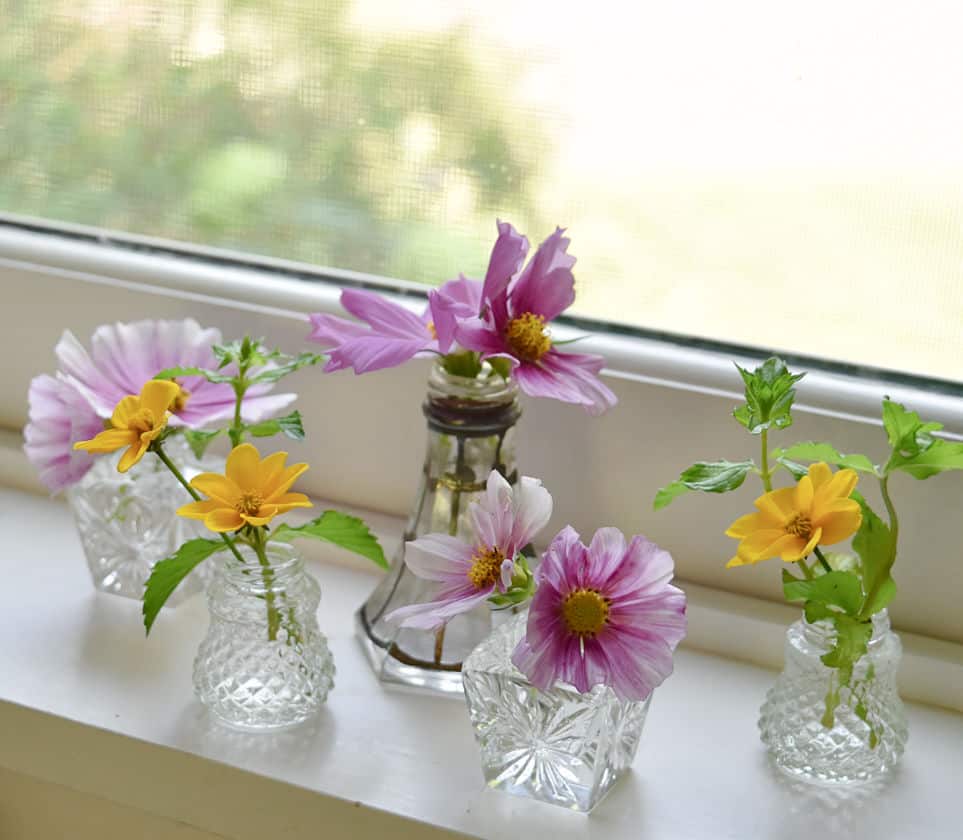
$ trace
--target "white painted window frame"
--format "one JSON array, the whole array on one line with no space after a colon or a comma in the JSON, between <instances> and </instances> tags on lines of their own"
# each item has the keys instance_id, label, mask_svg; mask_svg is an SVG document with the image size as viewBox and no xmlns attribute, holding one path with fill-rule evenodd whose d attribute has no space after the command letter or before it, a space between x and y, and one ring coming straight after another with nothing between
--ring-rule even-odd
<instances>
[{"instance_id":1,"label":"white painted window frame","mask_svg":"<svg viewBox=\"0 0 963 840\"><path fill-rule=\"evenodd\" d=\"M612 332L588 336L577 347L606 356L605 378L621 399L618 407L600 420L548 400L525 400L518 441L520 469L543 479L555 497L556 512L547 535L569 522L586 535L602 525L616 525L628 533L643 532L673 552L681 582L708 609L697 612L699 646L767 664L778 664L779 642L760 628L792 619L793 609L782 605L777 562L739 570L723 569L734 545L722 532L731 520L750 509L758 487L721 496L690 494L658 514L650 508L654 492L696 459L758 457L757 443L727 416L740 397L741 383L731 363L755 364L764 354L737 355ZM6 360L0 373L0 483L41 491L20 450L20 430L26 420L26 390L31 376L54 369L53 345L65 327L85 341L95 326L106 321L189 316L222 329L226 336L254 333L290 352L307 349L307 312L339 313L340 282L384 287L386 281L371 276L237 254L63 226L52 229L20 219L0 227L0 358ZM407 510L423 457L424 431L420 409L428 363L422 360L394 370L363 376L306 371L285 382L298 392L309 440L288 448L312 464L303 487L319 498L400 518ZM919 660L914 679L932 685L921 698L963 707L963 580L957 524L963 477L957 473L918 483L906 477L894 489L904 525L897 575L901 593L892 609L894 623L915 645ZM886 443L878 420L880 400L887 395L944 424L950 437L963 438L963 401L958 394L902 382L840 374L812 367L801 385L796 425L773 443L826 438L842 449L882 458ZM413 309L423 307L423 286L391 280L390 285ZM948 695L947 668L952 671L958 705ZM560 326L560 339L579 334L573 327ZM751 342L751 326L739 336Z\"/></svg>"}]
</instances>

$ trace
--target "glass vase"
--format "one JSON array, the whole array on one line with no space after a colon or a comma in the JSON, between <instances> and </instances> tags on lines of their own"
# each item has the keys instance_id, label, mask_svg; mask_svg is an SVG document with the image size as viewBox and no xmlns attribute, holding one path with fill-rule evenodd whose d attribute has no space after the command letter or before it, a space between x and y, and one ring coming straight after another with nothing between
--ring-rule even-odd
<instances>
[{"instance_id":1,"label":"glass vase","mask_svg":"<svg viewBox=\"0 0 963 840\"><path fill-rule=\"evenodd\" d=\"M335 666L324 635L320 632L316 615L321 596L319 583L305 571L302 559L290 545L270 542L266 549L266 564L259 561L252 547L237 545L245 564L241 564L227 548L211 556L215 570L207 591L211 624L195 658L193 679L196 696L219 720L233 727L248 730L267 730L292 726L306 720L318 711L334 684Z\"/></svg>"},{"instance_id":2,"label":"glass vase","mask_svg":"<svg viewBox=\"0 0 963 840\"><path fill-rule=\"evenodd\" d=\"M901 655L901 642L891 628L886 610L873 616L873 632L867 651L855 665L849 685L840 687L838 671L823 664L820 658L832 648L835 630L829 621L810 623L803 618L791 625L786 634L784 670L768 693L760 712L759 729L775 765L786 774L809 781L831 784L864 783L878 778L893 768L902 756L908 735L906 715L897 687L897 673ZM839 703L831 715L827 711L827 696L838 691Z\"/></svg>"},{"instance_id":3,"label":"glass vase","mask_svg":"<svg viewBox=\"0 0 963 840\"><path fill-rule=\"evenodd\" d=\"M565 683L557 683L548 691L537 690L511 662L512 653L525 632L527 614L517 615L501 625L467 657L463 669L464 689L475 737L480 749L484 777L490 787L583 812L591 811L631 766L636 754L652 695L640 701L621 701L608 686L597 686L583 695Z\"/></svg>"},{"instance_id":4,"label":"glass vase","mask_svg":"<svg viewBox=\"0 0 963 840\"><path fill-rule=\"evenodd\" d=\"M517 477L513 444L514 426L520 415L517 386L495 374L474 378L451 376L436 362L431 371L423 409L428 425L427 451L415 500L401 544L392 561L390 570L356 614L357 633L380 680L451 693L462 693L461 666L468 653L491 632L491 614L485 605L453 619L444 630L437 632L400 628L384 619L395 608L430 600L439 585L416 577L405 567L405 543L433 531L471 539L472 531L468 513L470 503L484 492L490 471L497 470L513 485Z\"/></svg>"},{"instance_id":5,"label":"glass vase","mask_svg":"<svg viewBox=\"0 0 963 840\"><path fill-rule=\"evenodd\" d=\"M118 473L117 467L122 451L109 456L99 456L84 477L66 492L94 585L98 590L140 600L154 564L172 554L188 539L208 535L202 522L177 516L176 509L192 500L155 454L149 453L126 473ZM198 459L180 435L169 438L164 445L164 449L188 480L201 472L224 472L224 459L213 456ZM174 606L202 590L205 583L203 564L182 582L167 601L167 605Z\"/></svg>"}]
</instances>

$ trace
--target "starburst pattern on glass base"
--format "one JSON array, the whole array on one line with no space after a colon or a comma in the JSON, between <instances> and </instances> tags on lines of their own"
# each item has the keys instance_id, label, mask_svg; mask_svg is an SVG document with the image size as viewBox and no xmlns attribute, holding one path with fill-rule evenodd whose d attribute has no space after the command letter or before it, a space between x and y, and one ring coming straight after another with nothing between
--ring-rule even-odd
<instances>
[{"instance_id":1,"label":"starburst pattern on glass base","mask_svg":"<svg viewBox=\"0 0 963 840\"><path fill-rule=\"evenodd\" d=\"M620 701L609 688L599 686L582 695L569 686L557 685L547 692L537 691L510 662L511 653L524 632L526 615L519 615L500 627L469 656L463 666L463 680L472 723L481 752L484 776L491 787L580 811L591 811L631 765L637 751L650 699L637 702Z\"/></svg>"}]
</instances>

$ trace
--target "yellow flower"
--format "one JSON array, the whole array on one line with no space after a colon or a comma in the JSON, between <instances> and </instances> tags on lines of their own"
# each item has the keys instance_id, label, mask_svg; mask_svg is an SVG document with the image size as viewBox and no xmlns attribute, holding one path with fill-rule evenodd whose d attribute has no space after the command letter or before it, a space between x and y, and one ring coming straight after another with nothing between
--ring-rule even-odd
<instances>
[{"instance_id":1,"label":"yellow flower","mask_svg":"<svg viewBox=\"0 0 963 840\"><path fill-rule=\"evenodd\" d=\"M97 454L109 453L128 446L118 465L118 472L126 472L143 457L152 441L158 437L166 425L171 404L179 392L179 386L170 381L150 380L143 385L139 396L128 395L117 403L110 421L112 427L96 435L93 439L75 443L74 448Z\"/></svg>"},{"instance_id":2,"label":"yellow flower","mask_svg":"<svg viewBox=\"0 0 963 840\"><path fill-rule=\"evenodd\" d=\"M287 452L279 452L262 459L257 449L251 444L242 444L231 451L226 463L225 475L206 473L198 475L190 482L192 487L210 498L182 506L176 513L187 518L203 520L206 527L214 532L226 532L238 530L245 525L260 526L266 525L277 515L298 507L311 507L312 504L304 494L287 492L293 483L309 467L305 462L286 466Z\"/></svg>"},{"instance_id":3,"label":"yellow flower","mask_svg":"<svg viewBox=\"0 0 963 840\"><path fill-rule=\"evenodd\" d=\"M818 544L829 545L842 541L857 531L861 522L861 510L858 503L849 497L857 484L858 476L852 469L844 469L833 474L827 464L820 462L811 465L807 475L802 477L796 486L772 491L754 501L758 512L741 517L730 526L725 535L741 540L736 555L728 562L727 567L749 564L777 556L788 562L795 562L808 556Z\"/></svg>"}]
</instances>

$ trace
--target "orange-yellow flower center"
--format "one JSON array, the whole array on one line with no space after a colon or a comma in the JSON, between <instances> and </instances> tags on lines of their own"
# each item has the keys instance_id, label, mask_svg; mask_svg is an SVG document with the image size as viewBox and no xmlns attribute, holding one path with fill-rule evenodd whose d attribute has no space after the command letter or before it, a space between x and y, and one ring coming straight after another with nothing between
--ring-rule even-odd
<instances>
[{"instance_id":1,"label":"orange-yellow flower center","mask_svg":"<svg viewBox=\"0 0 963 840\"><path fill-rule=\"evenodd\" d=\"M257 491L242 493L235 505L236 512L252 516L257 515L263 503L263 498Z\"/></svg>"},{"instance_id":2,"label":"orange-yellow flower center","mask_svg":"<svg viewBox=\"0 0 963 840\"><path fill-rule=\"evenodd\" d=\"M429 333L433 339L437 339L438 337L436 328L433 321L427 324L427 329Z\"/></svg>"},{"instance_id":3,"label":"orange-yellow flower center","mask_svg":"<svg viewBox=\"0 0 963 840\"><path fill-rule=\"evenodd\" d=\"M169 409L175 414L181 412L185 407L191 396L191 392L183 387L179 385L179 390L177 394L174 398Z\"/></svg>"},{"instance_id":4,"label":"orange-yellow flower center","mask_svg":"<svg viewBox=\"0 0 963 840\"><path fill-rule=\"evenodd\" d=\"M551 338L545 324L545 317L527 312L513 319L507 325L505 335L506 340L517 357L525 361L537 362L547 353L551 346Z\"/></svg>"},{"instance_id":5,"label":"orange-yellow flower center","mask_svg":"<svg viewBox=\"0 0 963 840\"><path fill-rule=\"evenodd\" d=\"M797 514L786 524L785 528L786 532L794 536L807 540L809 540L812 534L812 524L811 520L808 516L801 514Z\"/></svg>"},{"instance_id":6,"label":"orange-yellow flower center","mask_svg":"<svg viewBox=\"0 0 963 840\"><path fill-rule=\"evenodd\" d=\"M566 596L562 604L562 615L565 622L571 632L583 636L595 637L607 623L610 609L610 602L597 591L592 589L581 588L573 591Z\"/></svg>"},{"instance_id":7,"label":"orange-yellow flower center","mask_svg":"<svg viewBox=\"0 0 963 840\"><path fill-rule=\"evenodd\" d=\"M476 589L488 588L497 582L501 573L501 566L505 559L504 554L496 547L488 548L480 547L472 557L472 565L467 574L468 579Z\"/></svg>"},{"instance_id":8,"label":"orange-yellow flower center","mask_svg":"<svg viewBox=\"0 0 963 840\"><path fill-rule=\"evenodd\" d=\"M128 429L137 433L142 434L150 432L154 430L156 423L156 419L154 413L149 409L145 408L141 408L132 415L127 423Z\"/></svg>"}]
</instances>

